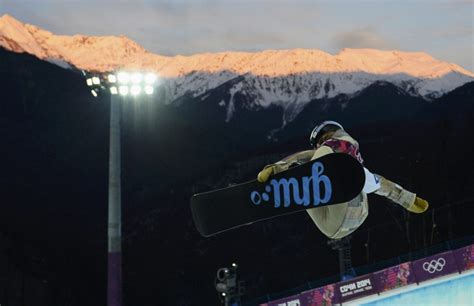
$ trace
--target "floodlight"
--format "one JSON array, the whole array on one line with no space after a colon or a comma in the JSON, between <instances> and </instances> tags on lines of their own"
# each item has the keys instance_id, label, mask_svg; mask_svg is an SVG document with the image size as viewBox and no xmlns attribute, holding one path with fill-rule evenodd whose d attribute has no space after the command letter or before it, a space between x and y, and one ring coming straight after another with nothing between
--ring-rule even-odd
<instances>
[{"instance_id":1,"label":"floodlight","mask_svg":"<svg viewBox=\"0 0 474 306\"><path fill-rule=\"evenodd\" d=\"M98 95L95 90L91 90L92 95L95 97L99 96Z\"/></svg>"},{"instance_id":2,"label":"floodlight","mask_svg":"<svg viewBox=\"0 0 474 306\"><path fill-rule=\"evenodd\" d=\"M118 90L117 87L114 86L113 85L110 89L111 94L115 95L118 94Z\"/></svg>"},{"instance_id":3,"label":"floodlight","mask_svg":"<svg viewBox=\"0 0 474 306\"><path fill-rule=\"evenodd\" d=\"M146 94L148 95L152 95L154 91L154 88L151 86L145 86L145 87L144 89Z\"/></svg>"},{"instance_id":4,"label":"floodlight","mask_svg":"<svg viewBox=\"0 0 474 306\"><path fill-rule=\"evenodd\" d=\"M236 263L232 263L232 267L237 268L237 264Z\"/></svg>"},{"instance_id":5,"label":"floodlight","mask_svg":"<svg viewBox=\"0 0 474 306\"><path fill-rule=\"evenodd\" d=\"M142 80L143 77L142 74L138 73L134 73L131 75L131 79L132 83L137 84L139 84Z\"/></svg>"},{"instance_id":6,"label":"floodlight","mask_svg":"<svg viewBox=\"0 0 474 306\"><path fill-rule=\"evenodd\" d=\"M92 77L92 83L95 85L100 85L100 81L99 77Z\"/></svg>"},{"instance_id":7,"label":"floodlight","mask_svg":"<svg viewBox=\"0 0 474 306\"><path fill-rule=\"evenodd\" d=\"M120 95L124 95L122 96L128 95L129 91L129 90L128 86L121 86L120 85L119 90Z\"/></svg>"},{"instance_id":8,"label":"floodlight","mask_svg":"<svg viewBox=\"0 0 474 306\"><path fill-rule=\"evenodd\" d=\"M225 291L224 293L223 291L222 296L224 296L225 298L226 294Z\"/></svg>"},{"instance_id":9,"label":"floodlight","mask_svg":"<svg viewBox=\"0 0 474 306\"><path fill-rule=\"evenodd\" d=\"M145 80L146 84L152 84L156 81L157 77L155 74L151 73L147 73L145 76Z\"/></svg>"},{"instance_id":10,"label":"floodlight","mask_svg":"<svg viewBox=\"0 0 474 306\"><path fill-rule=\"evenodd\" d=\"M90 79L89 77L86 81L86 82L88 86L92 86L93 84L91 77Z\"/></svg>"},{"instance_id":11,"label":"floodlight","mask_svg":"<svg viewBox=\"0 0 474 306\"><path fill-rule=\"evenodd\" d=\"M111 83L116 83L117 79L115 75L113 74L109 74L108 77L108 81Z\"/></svg>"},{"instance_id":12,"label":"floodlight","mask_svg":"<svg viewBox=\"0 0 474 306\"><path fill-rule=\"evenodd\" d=\"M128 83L130 79L130 75L128 73L124 72L120 72L117 76L118 80L121 84L126 84Z\"/></svg>"},{"instance_id":13,"label":"floodlight","mask_svg":"<svg viewBox=\"0 0 474 306\"><path fill-rule=\"evenodd\" d=\"M137 85L133 85L132 87L131 85L130 93L135 96L139 95L141 91L141 87Z\"/></svg>"}]
</instances>

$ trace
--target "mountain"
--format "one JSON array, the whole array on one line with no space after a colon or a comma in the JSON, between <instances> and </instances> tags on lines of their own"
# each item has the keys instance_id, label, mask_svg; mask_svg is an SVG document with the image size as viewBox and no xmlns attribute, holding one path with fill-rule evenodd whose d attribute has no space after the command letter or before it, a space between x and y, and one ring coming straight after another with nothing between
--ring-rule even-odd
<instances>
[{"instance_id":1,"label":"mountain","mask_svg":"<svg viewBox=\"0 0 474 306\"><path fill-rule=\"evenodd\" d=\"M308 103L315 100L328 99L341 95L356 95L375 82L389 82L413 96L431 100L440 96L474 79L474 74L454 64L440 61L423 52L384 51L369 49L343 49L337 56L318 50L295 49L291 50L269 50L255 53L237 52L222 52L170 57L152 54L128 38L111 36L99 37L78 35L70 36L55 35L32 25L24 24L8 15L0 17L0 46L14 52L24 52L64 67L72 67L92 72L106 72L124 69L138 69L154 71L160 76L161 84L159 90L161 99L166 103L173 103L190 97L194 98L199 97L204 103L207 98L207 93L223 85L233 83L226 88L228 96L219 103L225 110L226 121L230 121L236 110L234 96L238 94L246 97L248 109L278 106L284 110L280 125L283 127L294 119Z\"/></svg>"}]
</instances>

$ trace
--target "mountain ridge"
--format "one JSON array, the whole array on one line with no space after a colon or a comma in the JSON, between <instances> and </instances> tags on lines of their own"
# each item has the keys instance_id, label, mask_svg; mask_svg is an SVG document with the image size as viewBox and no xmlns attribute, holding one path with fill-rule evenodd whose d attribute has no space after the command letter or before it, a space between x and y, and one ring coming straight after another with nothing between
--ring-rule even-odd
<instances>
[{"instance_id":1,"label":"mountain ridge","mask_svg":"<svg viewBox=\"0 0 474 306\"><path fill-rule=\"evenodd\" d=\"M268 86L267 79L277 80L289 78L301 88L310 88L304 84L317 82L329 83L328 90L318 92L319 97L333 97L339 94L354 94L376 81L388 81L403 88L414 95L419 95L429 100L440 96L467 82L474 80L474 73L454 64L440 61L423 52L386 51L370 49L342 49L338 54L334 55L315 49L266 50L258 52L229 52L205 53L188 56L177 55L172 57L153 54L125 36L86 36L82 35L66 36L56 35L32 25L22 23L9 15L0 16L0 46L14 52L25 52L62 66L66 63L73 67L92 72L108 72L121 69L138 69L151 70L159 74L167 92L174 93L165 97L166 101L171 102L190 92L194 97L214 88L238 76L244 76L264 85L264 88L254 88L271 103L291 101L281 95L272 96L273 88ZM309 102L310 97L300 96L299 100L304 103Z\"/></svg>"},{"instance_id":2,"label":"mountain ridge","mask_svg":"<svg viewBox=\"0 0 474 306\"><path fill-rule=\"evenodd\" d=\"M324 72L344 72L365 71L371 73L386 74L405 73L417 77L436 78L452 70L473 77L473 73L455 64L442 62L423 52L411 52L392 50L358 49L345 48L335 55L316 49L307 49L265 50L258 52L231 52L201 53L188 56L179 55L173 56L164 56L150 53L132 40L124 36L93 36L77 35L71 36L57 35L29 24L24 24L9 15L0 16L0 31L1 37L9 37L26 44L23 51L32 54L44 59L44 54L37 54L27 47L36 43L31 38L43 43L43 47L50 47L49 51L64 52L73 47L82 47L78 44L95 45L103 44L100 48L111 47L103 42L119 44L126 49L127 54L154 55L157 68L164 71L166 76L180 76L197 70L209 72L228 70L241 74L249 72L255 75L277 76L315 71ZM435 69L412 64L421 62L436 64ZM79 68L91 71L95 70L93 64L86 65L82 62ZM171 64L180 68L189 67L184 70L177 69L169 70L165 67ZM288 69L284 72L275 71L275 67ZM215 60L211 62L206 62L202 60L211 58ZM79 45L67 45L71 41L75 42ZM63 48L58 47L58 43L63 43ZM103 72L108 71L103 68L97 71ZM2 46L9 49L4 43ZM380 61L389 61L384 64ZM105 52L100 49L95 51ZM16 52L20 50L10 50ZM374 66L375 62L379 66ZM113 50L117 52L121 50Z\"/></svg>"}]
</instances>

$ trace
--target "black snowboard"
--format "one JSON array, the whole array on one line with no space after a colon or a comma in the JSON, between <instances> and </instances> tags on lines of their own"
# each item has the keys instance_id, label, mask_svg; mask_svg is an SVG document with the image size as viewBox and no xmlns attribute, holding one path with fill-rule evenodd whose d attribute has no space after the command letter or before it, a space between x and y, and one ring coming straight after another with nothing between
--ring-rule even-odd
<instances>
[{"instance_id":1,"label":"black snowboard","mask_svg":"<svg viewBox=\"0 0 474 306\"><path fill-rule=\"evenodd\" d=\"M362 190L365 180L365 174L362 166L358 161L348 154L336 153L327 155L304 164L294 167L270 177L266 183L260 183L255 180L221 189L193 195L191 199L191 208L194 221L199 232L204 236L211 236L218 233L259 221L312 208L341 203L349 201L356 197Z\"/></svg>"}]
</instances>

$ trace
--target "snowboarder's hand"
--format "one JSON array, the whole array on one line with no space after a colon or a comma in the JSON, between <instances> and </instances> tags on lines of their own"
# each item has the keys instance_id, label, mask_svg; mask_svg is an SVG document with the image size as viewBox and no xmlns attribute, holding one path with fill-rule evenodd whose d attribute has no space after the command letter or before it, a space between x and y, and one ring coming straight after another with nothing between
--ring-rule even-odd
<instances>
[{"instance_id":1,"label":"snowboarder's hand","mask_svg":"<svg viewBox=\"0 0 474 306\"><path fill-rule=\"evenodd\" d=\"M269 178L270 176L274 174L275 169L274 165L268 165L270 166L266 166L262 171L260 171L257 177L257 180L261 183L262 183L266 182Z\"/></svg>"},{"instance_id":2,"label":"snowboarder's hand","mask_svg":"<svg viewBox=\"0 0 474 306\"><path fill-rule=\"evenodd\" d=\"M422 213L426 211L428 209L429 205L427 201L419 197L416 197L414 203L408 208L407 209L412 212L415 213Z\"/></svg>"}]
</instances>

